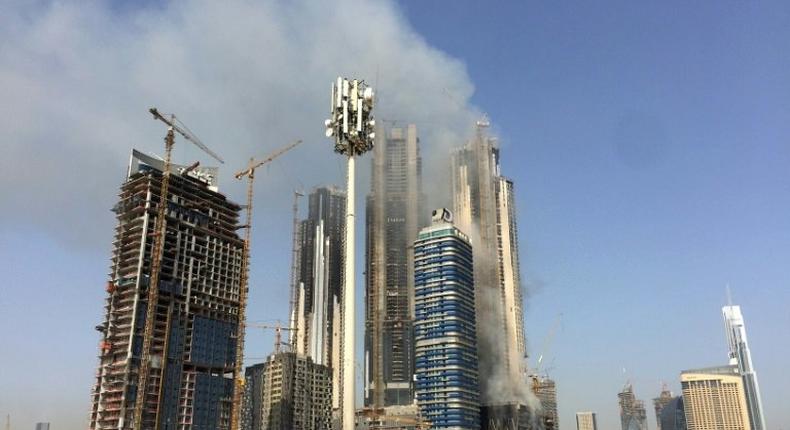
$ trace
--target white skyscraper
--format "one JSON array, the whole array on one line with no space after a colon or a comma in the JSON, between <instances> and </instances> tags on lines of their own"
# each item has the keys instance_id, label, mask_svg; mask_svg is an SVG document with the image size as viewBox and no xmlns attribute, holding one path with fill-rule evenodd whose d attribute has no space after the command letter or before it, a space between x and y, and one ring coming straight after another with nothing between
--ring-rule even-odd
<instances>
[{"instance_id":1,"label":"white skyscraper","mask_svg":"<svg viewBox=\"0 0 790 430\"><path fill-rule=\"evenodd\" d=\"M597 423L597 417L595 412L577 412L576 414L577 430L598 430Z\"/></svg>"},{"instance_id":2,"label":"white skyscraper","mask_svg":"<svg viewBox=\"0 0 790 430\"><path fill-rule=\"evenodd\" d=\"M526 348L523 313L523 299L519 265L518 234L513 183L500 173L500 152L496 139L488 134L488 122L484 120L477 123L477 132L468 144L454 151L451 158L453 206L456 226L470 235L474 251L474 265L480 382L482 403L486 405L520 401L530 394L524 375Z\"/></svg>"},{"instance_id":3,"label":"white skyscraper","mask_svg":"<svg viewBox=\"0 0 790 430\"><path fill-rule=\"evenodd\" d=\"M761 400L756 372L753 367L750 350L748 346L744 320L739 306L728 305L722 308L729 350L730 364L736 365L742 378L746 399L750 422L752 430L765 430L765 425Z\"/></svg>"}]
</instances>

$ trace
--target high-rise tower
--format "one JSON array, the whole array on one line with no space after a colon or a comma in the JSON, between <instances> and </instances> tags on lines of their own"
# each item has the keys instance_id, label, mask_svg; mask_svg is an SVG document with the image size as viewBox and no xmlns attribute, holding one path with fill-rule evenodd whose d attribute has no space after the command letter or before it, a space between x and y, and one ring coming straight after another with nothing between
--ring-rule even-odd
<instances>
[{"instance_id":1,"label":"high-rise tower","mask_svg":"<svg viewBox=\"0 0 790 430\"><path fill-rule=\"evenodd\" d=\"M751 430L743 381L736 365L682 371L681 376L681 382L686 425L689 430Z\"/></svg>"},{"instance_id":2,"label":"high-rise tower","mask_svg":"<svg viewBox=\"0 0 790 430\"><path fill-rule=\"evenodd\" d=\"M668 389L666 385L664 385L661 392L659 396L653 399L654 408L656 416L657 426L657 430L662 430L661 418L663 409L672 402L673 398L672 393Z\"/></svg>"},{"instance_id":3,"label":"high-rise tower","mask_svg":"<svg viewBox=\"0 0 790 430\"><path fill-rule=\"evenodd\" d=\"M365 399L366 406L378 408L394 405L408 405L414 402L413 381L414 367L412 326L413 314L413 270L411 246L422 224L421 160L416 126L410 125L405 128L392 128L378 133L379 138L373 151L371 191L367 199L366 224L366 302L365 325L365 372L366 376Z\"/></svg>"},{"instance_id":4,"label":"high-rise tower","mask_svg":"<svg viewBox=\"0 0 790 430\"><path fill-rule=\"evenodd\" d=\"M621 430L647 430L647 416L644 401L636 399L632 386L629 382L618 395L620 408Z\"/></svg>"},{"instance_id":5,"label":"high-rise tower","mask_svg":"<svg viewBox=\"0 0 790 430\"><path fill-rule=\"evenodd\" d=\"M241 206L227 200L216 188L216 168L197 168L186 174L181 166L172 165L167 201L163 202L159 196L164 162L133 150L125 183L121 187L118 204L113 208L117 218L103 323L95 328L103 333L89 424L91 429L131 430L136 398L145 395L142 428L229 429L239 307L239 297L243 264L243 240L236 234ZM166 204L166 229L158 286L149 285L157 209L159 204ZM146 393L137 392L144 328L147 312L155 312L151 350L151 361ZM148 288L159 288L157 304L148 304Z\"/></svg>"},{"instance_id":6,"label":"high-rise tower","mask_svg":"<svg viewBox=\"0 0 790 430\"><path fill-rule=\"evenodd\" d=\"M308 215L297 226L295 281L297 291L293 331L295 350L298 354L309 356L317 364L331 367L333 374L333 409L339 408L340 358L341 309L344 274L344 244L346 205L346 193L333 187L321 187L314 190L308 197Z\"/></svg>"},{"instance_id":7,"label":"high-rise tower","mask_svg":"<svg viewBox=\"0 0 790 430\"><path fill-rule=\"evenodd\" d=\"M424 419L431 423L431 428L444 429L480 429L480 409L477 364L477 336L475 324L475 297L472 247L467 236L453 225L451 213L445 209L435 210L432 225L421 230L414 245L415 306L416 382L417 403Z\"/></svg>"},{"instance_id":8,"label":"high-rise tower","mask_svg":"<svg viewBox=\"0 0 790 430\"><path fill-rule=\"evenodd\" d=\"M598 430L597 421L597 417L595 412L586 412L576 412L576 426L577 430Z\"/></svg>"},{"instance_id":9,"label":"high-rise tower","mask_svg":"<svg viewBox=\"0 0 790 430\"><path fill-rule=\"evenodd\" d=\"M248 367L245 374L246 381L241 430L330 430L332 420L331 397L331 372L329 367L315 363L310 357L301 356L291 352L281 352L270 355L264 363Z\"/></svg>"},{"instance_id":10,"label":"high-rise tower","mask_svg":"<svg viewBox=\"0 0 790 430\"><path fill-rule=\"evenodd\" d=\"M452 186L454 210L457 227L469 234L474 245L474 262L480 367L480 376L482 400L484 404L519 402L530 396L525 369L526 348L524 332L522 290L520 280L517 225L512 181L501 175L499 163L500 152L495 139L487 135L488 121L479 121L477 125L476 135L467 145L455 151L452 156Z\"/></svg>"},{"instance_id":11,"label":"high-rise tower","mask_svg":"<svg viewBox=\"0 0 790 430\"><path fill-rule=\"evenodd\" d=\"M751 355L747 339L744 320L739 306L728 305L722 308L729 350L730 365L736 365L743 380L744 390L749 414L749 418L752 430L765 430L765 424L757 376L756 372L753 367Z\"/></svg>"},{"instance_id":12,"label":"high-rise tower","mask_svg":"<svg viewBox=\"0 0 790 430\"><path fill-rule=\"evenodd\" d=\"M557 404L557 394L555 381L547 377L540 378L536 376L532 378L532 389L536 396L540 400L541 406L541 411L539 415L542 421L544 430L559 430L559 418Z\"/></svg>"}]
</instances>

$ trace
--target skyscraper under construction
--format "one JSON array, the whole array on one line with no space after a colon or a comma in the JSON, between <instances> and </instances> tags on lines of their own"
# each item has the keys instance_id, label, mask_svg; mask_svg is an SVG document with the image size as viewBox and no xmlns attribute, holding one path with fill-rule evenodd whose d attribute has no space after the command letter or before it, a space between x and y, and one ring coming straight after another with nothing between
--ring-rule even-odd
<instances>
[{"instance_id":1,"label":"skyscraper under construction","mask_svg":"<svg viewBox=\"0 0 790 430\"><path fill-rule=\"evenodd\" d=\"M315 364L332 367L333 395L333 409L339 408L340 355L341 312L344 264L344 251L343 244L345 227L346 203L346 196L344 192L333 187L318 187L308 197L308 213L306 218L297 224L295 247L296 245L295 284L296 293L292 333L294 340L295 352L301 356L309 356Z\"/></svg>"},{"instance_id":2,"label":"skyscraper under construction","mask_svg":"<svg viewBox=\"0 0 790 430\"><path fill-rule=\"evenodd\" d=\"M218 192L216 185L216 169L172 166L166 203L160 195L164 164L157 159L133 150L125 182L121 187L118 204L113 208L117 218L103 323L96 327L102 334L99 359L89 424L91 429L132 429L136 400L144 395L141 429L229 429L239 308L239 297L243 265L243 240L237 235L240 207ZM158 286L150 285L155 221L159 204L166 204L166 228ZM145 393L137 391L145 321L148 312L155 312L150 359L151 364ZM154 287L159 291L157 304L147 303L148 289Z\"/></svg>"},{"instance_id":3,"label":"skyscraper under construction","mask_svg":"<svg viewBox=\"0 0 790 430\"><path fill-rule=\"evenodd\" d=\"M644 402L636 398L631 384L627 383L618 395L620 409L621 427L622 430L647 430L647 416Z\"/></svg>"},{"instance_id":4,"label":"skyscraper under construction","mask_svg":"<svg viewBox=\"0 0 790 430\"><path fill-rule=\"evenodd\" d=\"M373 152L371 192L367 198L366 223L366 300L365 323L365 405L375 409L393 405L408 405L414 402L413 376L414 372L413 319L413 253L411 246L426 216L422 215L421 162L416 125L379 131L379 139Z\"/></svg>"},{"instance_id":5,"label":"skyscraper under construction","mask_svg":"<svg viewBox=\"0 0 790 430\"><path fill-rule=\"evenodd\" d=\"M470 235L474 250L474 266L477 324L479 347L481 393L483 405L523 402L530 395L524 366L526 352L523 317L518 248L518 235L512 182L501 175L499 162L500 152L495 139L487 135L488 121L478 121L475 136L467 145L456 150L452 156L452 189L455 220L457 227Z\"/></svg>"},{"instance_id":6,"label":"skyscraper under construction","mask_svg":"<svg viewBox=\"0 0 790 430\"><path fill-rule=\"evenodd\" d=\"M656 416L657 430L662 430L662 426L661 421L662 413L665 407L671 403L674 398L672 394L664 384L661 392L659 396L653 399L654 408Z\"/></svg>"},{"instance_id":7,"label":"skyscraper under construction","mask_svg":"<svg viewBox=\"0 0 790 430\"><path fill-rule=\"evenodd\" d=\"M547 377L539 377L535 376L532 380L532 389L536 396L540 400L541 406L539 417L542 421L544 430L559 430L559 418L557 404L557 393L555 381Z\"/></svg>"}]
</instances>

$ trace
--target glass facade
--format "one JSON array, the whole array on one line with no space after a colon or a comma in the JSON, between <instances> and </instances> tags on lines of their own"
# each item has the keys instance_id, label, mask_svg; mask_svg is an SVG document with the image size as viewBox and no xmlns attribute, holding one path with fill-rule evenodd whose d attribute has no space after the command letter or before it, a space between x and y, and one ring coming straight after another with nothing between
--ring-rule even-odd
<instances>
[{"instance_id":1,"label":"glass facade","mask_svg":"<svg viewBox=\"0 0 790 430\"><path fill-rule=\"evenodd\" d=\"M416 397L423 418L431 422L431 428L480 429L480 410L475 319L475 305L472 248L467 237L450 223L440 223L421 230L414 247L415 323L415 351Z\"/></svg>"}]
</instances>

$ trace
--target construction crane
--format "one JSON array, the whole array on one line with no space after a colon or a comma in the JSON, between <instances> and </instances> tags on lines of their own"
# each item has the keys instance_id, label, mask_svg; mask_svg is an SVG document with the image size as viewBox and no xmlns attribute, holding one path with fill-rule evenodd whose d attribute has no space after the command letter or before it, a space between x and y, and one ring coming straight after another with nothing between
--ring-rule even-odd
<instances>
[{"instance_id":1,"label":"construction crane","mask_svg":"<svg viewBox=\"0 0 790 430\"><path fill-rule=\"evenodd\" d=\"M561 312L556 318L545 339L542 346L541 353L538 358L535 369L534 374L539 376L543 362L544 357L549 351L557 330L561 324L562 316L563 316Z\"/></svg>"},{"instance_id":2,"label":"construction crane","mask_svg":"<svg viewBox=\"0 0 790 430\"><path fill-rule=\"evenodd\" d=\"M166 214L170 176L172 148L175 144L175 131L218 161L224 163L220 157L208 148L172 114L167 117L154 108L148 109L155 119L163 122L169 127L165 139L165 154L156 220L153 234L154 240L151 258L150 280L148 284L147 307L144 329L142 351L141 355L133 424L134 430L141 430L151 363L151 352L156 313L159 298L158 291L162 257L166 233ZM154 420L155 424L154 428L159 428L159 402L157 402ZM164 351L160 374L164 374L166 363ZM168 313L166 324L170 325L170 313ZM165 334L165 345L170 331Z\"/></svg>"},{"instance_id":3,"label":"construction crane","mask_svg":"<svg viewBox=\"0 0 790 430\"><path fill-rule=\"evenodd\" d=\"M299 198L305 195L299 190L294 190L294 196L292 212L293 216L292 221L292 251L290 296L289 311L289 327L292 329L289 336L290 346L293 352L297 350L296 343L298 340L298 334L296 328L297 322L296 310L298 298L298 287L297 263L299 252L298 231L298 206Z\"/></svg>"},{"instance_id":4,"label":"construction crane","mask_svg":"<svg viewBox=\"0 0 790 430\"><path fill-rule=\"evenodd\" d=\"M239 294L239 323L237 327L235 368L234 373L234 391L231 416L231 430L239 430L242 393L244 381L242 373L245 327L245 317L248 286L251 232L252 228L253 202L253 189L255 170L260 167L272 161L301 143L301 140L296 140L259 161L251 158L248 167L236 173L235 178L240 180L246 176L248 181L247 188L247 199L245 233L240 287Z\"/></svg>"},{"instance_id":5,"label":"construction crane","mask_svg":"<svg viewBox=\"0 0 790 430\"><path fill-rule=\"evenodd\" d=\"M282 330L289 331L295 330L287 327L283 327L281 323L278 321L273 325L264 324L256 323L248 323L244 324L248 327L252 327L264 329L271 329L275 330L275 339L274 350L275 354L279 354L281 350L281 346L289 346L290 348L290 343L282 342Z\"/></svg>"}]
</instances>

